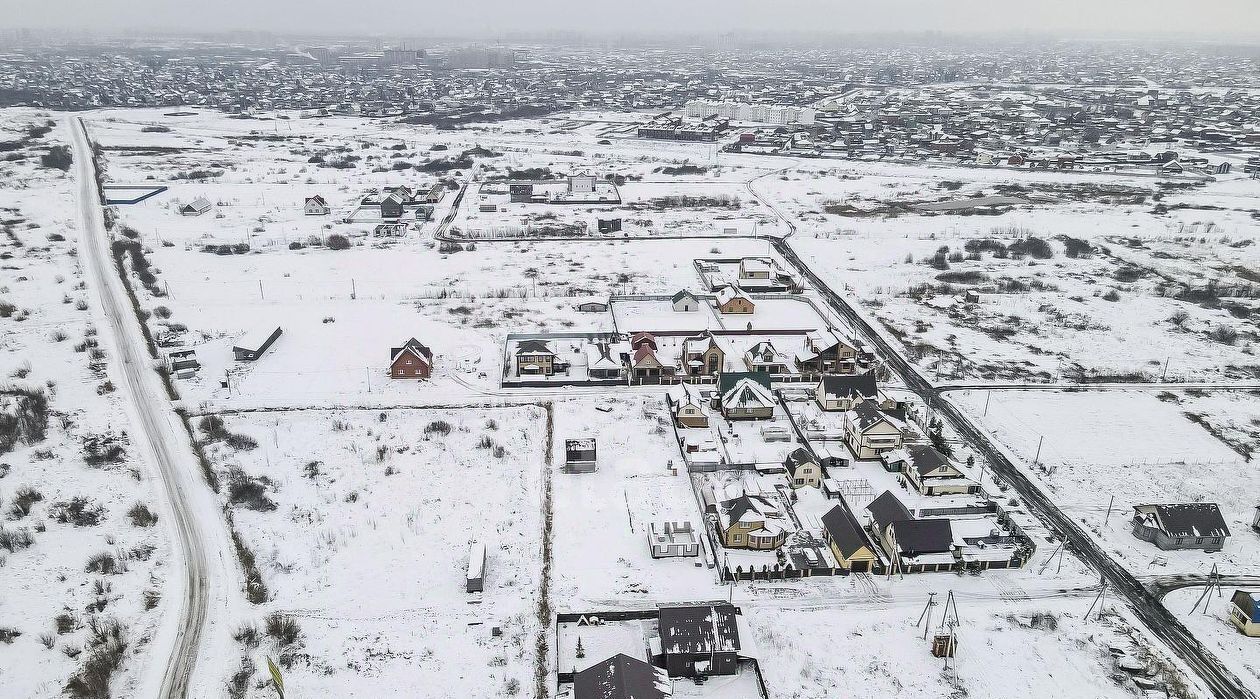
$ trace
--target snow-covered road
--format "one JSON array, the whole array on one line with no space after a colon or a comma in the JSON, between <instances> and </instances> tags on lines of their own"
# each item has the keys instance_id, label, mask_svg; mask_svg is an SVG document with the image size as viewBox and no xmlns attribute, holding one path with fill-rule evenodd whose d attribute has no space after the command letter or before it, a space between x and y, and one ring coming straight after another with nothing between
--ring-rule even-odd
<instances>
[{"instance_id":1,"label":"snow-covered road","mask_svg":"<svg viewBox=\"0 0 1260 699\"><path fill-rule=\"evenodd\" d=\"M108 236L105 230L90 144L81 117L71 119L80 211L80 249L92 290L96 290L102 339L108 344L112 374L127 400L134 441L147 458L152 475L160 481L159 493L163 496L164 521L170 522L176 544L172 553L172 573L165 582L160 621L152 640L142 651L149 657L134 658L139 697L221 696L226 661L237 658L230 636L231 613L240 606L240 576L229 534L214 494L203 478L185 426L175 412L158 375L125 288L113 264Z\"/></svg>"}]
</instances>

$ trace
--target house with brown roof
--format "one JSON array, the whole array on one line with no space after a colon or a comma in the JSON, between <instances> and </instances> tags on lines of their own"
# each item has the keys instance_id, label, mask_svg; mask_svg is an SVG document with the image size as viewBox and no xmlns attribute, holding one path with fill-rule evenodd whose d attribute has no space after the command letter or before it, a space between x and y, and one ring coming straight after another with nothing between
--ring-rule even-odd
<instances>
[{"instance_id":1,"label":"house with brown roof","mask_svg":"<svg viewBox=\"0 0 1260 699\"><path fill-rule=\"evenodd\" d=\"M433 357L431 350L414 338L410 338L403 346L391 348L390 377L396 379L430 379Z\"/></svg>"}]
</instances>

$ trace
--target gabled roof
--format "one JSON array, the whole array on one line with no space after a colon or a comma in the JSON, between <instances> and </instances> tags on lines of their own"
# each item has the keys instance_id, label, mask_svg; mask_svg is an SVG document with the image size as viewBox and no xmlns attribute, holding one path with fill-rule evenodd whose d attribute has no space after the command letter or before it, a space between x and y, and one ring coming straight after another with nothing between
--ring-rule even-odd
<instances>
[{"instance_id":1,"label":"gabled roof","mask_svg":"<svg viewBox=\"0 0 1260 699\"><path fill-rule=\"evenodd\" d=\"M741 647L736 621L736 608L729 604L720 603L701 606L661 606L659 613L659 629L662 651L667 654L700 654L718 652L736 653Z\"/></svg>"},{"instance_id":2,"label":"gabled roof","mask_svg":"<svg viewBox=\"0 0 1260 699\"><path fill-rule=\"evenodd\" d=\"M808 450L803 447L799 447L787 455L784 462L785 467L788 472L793 475L800 466L807 463L818 464L814 457Z\"/></svg>"},{"instance_id":3,"label":"gabled roof","mask_svg":"<svg viewBox=\"0 0 1260 699\"><path fill-rule=\"evenodd\" d=\"M751 304L752 302L751 298L741 290L733 286L727 285L718 290L716 296L719 305L723 305L737 298L741 298L747 301Z\"/></svg>"},{"instance_id":4,"label":"gabled roof","mask_svg":"<svg viewBox=\"0 0 1260 699\"><path fill-rule=\"evenodd\" d=\"M846 558L851 556L863 547L873 550L862 528L846 505L840 503L823 515L821 521L824 529L840 551Z\"/></svg>"},{"instance_id":5,"label":"gabled roof","mask_svg":"<svg viewBox=\"0 0 1260 699\"><path fill-rule=\"evenodd\" d=\"M821 380L821 389L827 399L851 399L859 396L866 399L875 399L878 393L875 375L871 373L843 375L831 375L823 376Z\"/></svg>"},{"instance_id":6,"label":"gabled roof","mask_svg":"<svg viewBox=\"0 0 1260 699\"><path fill-rule=\"evenodd\" d=\"M539 353L543 354L554 355L545 340L523 340L517 343L516 355L525 354L530 354Z\"/></svg>"},{"instance_id":7,"label":"gabled roof","mask_svg":"<svg viewBox=\"0 0 1260 699\"><path fill-rule=\"evenodd\" d=\"M684 289L675 293L671 298L671 303L676 303L685 298L694 300L697 298L689 291Z\"/></svg>"},{"instance_id":8,"label":"gabled roof","mask_svg":"<svg viewBox=\"0 0 1260 699\"><path fill-rule=\"evenodd\" d=\"M943 466L950 464L947 458L932 446L923 444L907 445L904 449L907 454L909 463L921 476Z\"/></svg>"},{"instance_id":9,"label":"gabled roof","mask_svg":"<svg viewBox=\"0 0 1260 699\"><path fill-rule=\"evenodd\" d=\"M327 203L321 195L314 195L306 198L305 202L307 205L314 204L321 206L327 206Z\"/></svg>"},{"instance_id":10,"label":"gabled roof","mask_svg":"<svg viewBox=\"0 0 1260 699\"><path fill-rule=\"evenodd\" d=\"M882 531L895 522L912 520L913 517L905 506L892 491L886 491L866 506L878 528Z\"/></svg>"},{"instance_id":11,"label":"gabled roof","mask_svg":"<svg viewBox=\"0 0 1260 699\"><path fill-rule=\"evenodd\" d=\"M397 361L402 354L406 353L413 354L427 363L431 361L432 357L432 353L430 349L414 338L410 338L402 347L391 348L391 363Z\"/></svg>"},{"instance_id":12,"label":"gabled roof","mask_svg":"<svg viewBox=\"0 0 1260 699\"><path fill-rule=\"evenodd\" d=\"M736 383L734 387L722 395L722 408L742 408L773 407L775 399L770 390L750 378L744 378Z\"/></svg>"},{"instance_id":13,"label":"gabled roof","mask_svg":"<svg viewBox=\"0 0 1260 699\"><path fill-rule=\"evenodd\" d=\"M1260 623L1260 593L1246 591L1240 590L1236 590L1231 597L1232 604L1244 612L1250 622Z\"/></svg>"},{"instance_id":14,"label":"gabled roof","mask_svg":"<svg viewBox=\"0 0 1260 699\"><path fill-rule=\"evenodd\" d=\"M575 699L665 699L672 694L670 681L665 670L657 668L642 660L623 654L618 654L576 673L573 678Z\"/></svg>"},{"instance_id":15,"label":"gabled roof","mask_svg":"<svg viewBox=\"0 0 1260 699\"><path fill-rule=\"evenodd\" d=\"M736 385L741 380L747 378L759 384L767 389L771 389L771 378L769 374L765 372L756 371L752 372L720 372L717 385L717 394L723 395Z\"/></svg>"},{"instance_id":16,"label":"gabled roof","mask_svg":"<svg viewBox=\"0 0 1260 699\"><path fill-rule=\"evenodd\" d=\"M650 358L658 364L660 364L659 360L656 356L652 346L648 344L643 344L635 349L632 360L633 365L637 366L645 359Z\"/></svg>"},{"instance_id":17,"label":"gabled roof","mask_svg":"<svg viewBox=\"0 0 1260 699\"><path fill-rule=\"evenodd\" d=\"M901 554L907 556L913 556L932 553L943 553L951 551L953 542L952 528L949 519L914 519L895 522L892 525L894 539Z\"/></svg>"},{"instance_id":18,"label":"gabled roof","mask_svg":"<svg viewBox=\"0 0 1260 699\"><path fill-rule=\"evenodd\" d=\"M857 426L859 431L864 432L881 422L885 422L897 429L903 429L904 425L900 416L890 412L881 411L872 401L863 401L855 406L847 413Z\"/></svg>"},{"instance_id":19,"label":"gabled roof","mask_svg":"<svg viewBox=\"0 0 1260 699\"><path fill-rule=\"evenodd\" d=\"M1226 537L1231 534L1216 503L1185 503L1175 504L1140 505L1134 507L1136 516L1143 519L1145 524L1159 530L1172 537Z\"/></svg>"},{"instance_id":20,"label":"gabled roof","mask_svg":"<svg viewBox=\"0 0 1260 699\"><path fill-rule=\"evenodd\" d=\"M779 509L764 496L744 494L732 499L721 503L722 509L729 522L760 522L766 520L764 518L778 516Z\"/></svg>"}]
</instances>

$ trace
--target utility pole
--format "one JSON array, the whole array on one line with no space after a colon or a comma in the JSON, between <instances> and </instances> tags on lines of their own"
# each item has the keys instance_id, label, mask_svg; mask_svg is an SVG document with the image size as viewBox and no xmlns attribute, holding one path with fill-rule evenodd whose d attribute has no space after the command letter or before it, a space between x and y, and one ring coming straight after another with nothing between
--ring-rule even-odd
<instances>
[{"instance_id":1,"label":"utility pole","mask_svg":"<svg viewBox=\"0 0 1260 699\"><path fill-rule=\"evenodd\" d=\"M1086 620L1097 605L1098 608L1098 619L1101 619L1105 603L1105 594L1107 590L1107 583L1104 577L1100 577L1101 588L1093 603L1091 605L1085 616Z\"/></svg>"},{"instance_id":2,"label":"utility pole","mask_svg":"<svg viewBox=\"0 0 1260 699\"><path fill-rule=\"evenodd\" d=\"M987 412L989 407L991 396L991 390L986 393L986 400L982 416L987 416Z\"/></svg>"},{"instance_id":3,"label":"utility pole","mask_svg":"<svg viewBox=\"0 0 1260 699\"><path fill-rule=\"evenodd\" d=\"M926 640L931 624L931 611L935 604L934 598L937 593L933 592L928 592L928 600L925 607L922 612L916 626L923 625L924 632L923 639Z\"/></svg>"},{"instance_id":4,"label":"utility pole","mask_svg":"<svg viewBox=\"0 0 1260 699\"><path fill-rule=\"evenodd\" d=\"M1171 355L1166 359L1161 376L1161 382L1165 381L1167 372L1171 358Z\"/></svg>"},{"instance_id":5,"label":"utility pole","mask_svg":"<svg viewBox=\"0 0 1260 699\"><path fill-rule=\"evenodd\" d=\"M1104 521L1104 529L1107 526L1114 501L1115 497L1116 496L1112 495L1109 502L1106 515Z\"/></svg>"},{"instance_id":6,"label":"utility pole","mask_svg":"<svg viewBox=\"0 0 1260 699\"><path fill-rule=\"evenodd\" d=\"M1212 569L1208 577L1208 582L1204 589L1203 593L1192 608L1191 613L1195 612L1201 603L1203 604L1203 614L1206 615L1208 611L1208 603L1210 600L1210 594L1214 588L1217 593L1218 597L1222 596L1220 584L1220 575L1218 569L1217 564L1213 564Z\"/></svg>"},{"instance_id":7,"label":"utility pole","mask_svg":"<svg viewBox=\"0 0 1260 699\"><path fill-rule=\"evenodd\" d=\"M1034 460L1034 465L1039 464L1039 459L1040 453L1044 439L1044 435L1039 436L1039 441Z\"/></svg>"},{"instance_id":8,"label":"utility pole","mask_svg":"<svg viewBox=\"0 0 1260 699\"><path fill-rule=\"evenodd\" d=\"M260 298L260 300L265 300L265 297L263 289L263 284L261 278L258 282L259 286Z\"/></svg>"}]
</instances>

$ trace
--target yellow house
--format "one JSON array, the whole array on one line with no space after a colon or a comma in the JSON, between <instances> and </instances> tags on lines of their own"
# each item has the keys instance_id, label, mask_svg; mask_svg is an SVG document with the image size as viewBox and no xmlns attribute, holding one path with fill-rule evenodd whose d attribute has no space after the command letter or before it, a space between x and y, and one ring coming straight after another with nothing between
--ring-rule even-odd
<instances>
[{"instance_id":1,"label":"yellow house","mask_svg":"<svg viewBox=\"0 0 1260 699\"><path fill-rule=\"evenodd\" d=\"M1229 616L1232 623L1245 635L1251 637L1260 637L1260 593L1237 590L1232 596Z\"/></svg>"},{"instance_id":2,"label":"yellow house","mask_svg":"<svg viewBox=\"0 0 1260 699\"><path fill-rule=\"evenodd\" d=\"M798 488L809 486L817 488L821 488L823 476L821 468L817 461L809 451L802 447L796 449L787 456L784 463L791 487Z\"/></svg>"},{"instance_id":3,"label":"yellow house","mask_svg":"<svg viewBox=\"0 0 1260 699\"><path fill-rule=\"evenodd\" d=\"M787 527L782 514L777 507L766 498L759 495L744 494L737 498L723 502L719 508L719 520L723 533L723 544L728 548L743 548L757 550L775 550L784 544L787 534Z\"/></svg>"},{"instance_id":4,"label":"yellow house","mask_svg":"<svg viewBox=\"0 0 1260 699\"><path fill-rule=\"evenodd\" d=\"M877 566L878 557L860 525L844 503L834 507L821 518L824 534L832 553L840 567L854 573L873 572Z\"/></svg>"}]
</instances>

